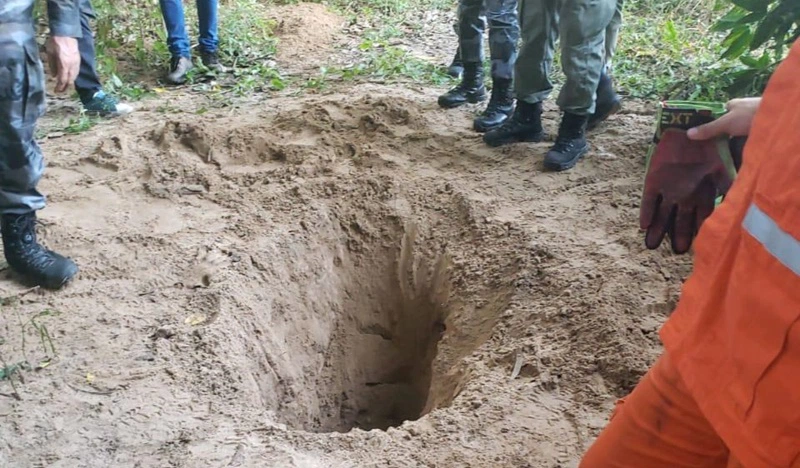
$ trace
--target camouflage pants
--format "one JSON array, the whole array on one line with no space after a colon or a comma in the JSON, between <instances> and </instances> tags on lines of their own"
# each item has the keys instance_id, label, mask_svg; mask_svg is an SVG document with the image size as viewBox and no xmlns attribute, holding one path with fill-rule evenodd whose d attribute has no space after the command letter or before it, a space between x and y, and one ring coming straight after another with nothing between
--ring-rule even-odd
<instances>
[{"instance_id":1,"label":"camouflage pants","mask_svg":"<svg viewBox=\"0 0 800 468\"><path fill-rule=\"evenodd\" d=\"M518 99L531 103L542 102L554 90L550 77L556 41L560 36L561 54L561 63L566 79L558 98L558 105L563 111L581 115L591 115L595 109L595 94L601 74L606 64L606 33L617 8L617 0L520 0L520 19L522 30L522 45L516 67L515 91Z\"/></svg>"},{"instance_id":2,"label":"camouflage pants","mask_svg":"<svg viewBox=\"0 0 800 468\"><path fill-rule=\"evenodd\" d=\"M517 0L460 0L458 10L458 22L457 31L459 38L459 46L462 62L484 62L483 33L487 24L489 29L489 46L491 57L491 63L492 77L497 78L512 79L517 55L517 43L519 39L519 24L517 14ZM486 21L482 20L485 14Z\"/></svg>"},{"instance_id":3,"label":"camouflage pants","mask_svg":"<svg viewBox=\"0 0 800 468\"><path fill-rule=\"evenodd\" d=\"M15 37L19 32L19 24L0 24L0 213L22 214L43 208L45 204L45 197L35 189L43 173L44 165L43 155L35 139L36 121L44 112L45 107L44 74L36 42L31 31L30 38Z\"/></svg>"}]
</instances>

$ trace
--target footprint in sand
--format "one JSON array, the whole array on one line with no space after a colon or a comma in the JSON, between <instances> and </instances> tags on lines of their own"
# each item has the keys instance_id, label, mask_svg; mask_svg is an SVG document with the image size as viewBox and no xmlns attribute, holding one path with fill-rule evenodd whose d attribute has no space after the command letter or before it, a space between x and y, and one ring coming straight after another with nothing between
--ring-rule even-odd
<instances>
[{"instance_id":1,"label":"footprint in sand","mask_svg":"<svg viewBox=\"0 0 800 468\"><path fill-rule=\"evenodd\" d=\"M228 256L216 249L212 249L200 248L191 268L189 269L183 282L184 286L192 289L205 288L210 287L213 282L219 278L222 272L229 264L229 260Z\"/></svg>"}]
</instances>

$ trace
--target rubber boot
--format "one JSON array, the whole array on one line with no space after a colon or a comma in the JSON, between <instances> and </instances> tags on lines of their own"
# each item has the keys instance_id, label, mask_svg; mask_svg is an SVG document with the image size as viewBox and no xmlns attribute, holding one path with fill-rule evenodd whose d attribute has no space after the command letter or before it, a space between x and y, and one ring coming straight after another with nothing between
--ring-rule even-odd
<instances>
[{"instance_id":1,"label":"rubber boot","mask_svg":"<svg viewBox=\"0 0 800 468\"><path fill-rule=\"evenodd\" d=\"M596 112L589 117L587 125L587 130L592 130L599 124L618 112L621 108L621 99L614 89L613 82L610 76L602 71L596 94Z\"/></svg>"},{"instance_id":2,"label":"rubber boot","mask_svg":"<svg viewBox=\"0 0 800 468\"><path fill-rule=\"evenodd\" d=\"M474 120L474 129L478 132L485 132L498 127L504 123L513 112L514 102L511 79L493 78L493 86L490 100L484 112Z\"/></svg>"},{"instance_id":3,"label":"rubber boot","mask_svg":"<svg viewBox=\"0 0 800 468\"><path fill-rule=\"evenodd\" d=\"M483 81L483 71L481 63L478 62L474 63L464 63L464 73L460 84L438 98L438 103L443 108L453 108L461 106L468 103L476 103L486 99L486 90Z\"/></svg>"},{"instance_id":4,"label":"rubber boot","mask_svg":"<svg viewBox=\"0 0 800 468\"><path fill-rule=\"evenodd\" d=\"M574 167L581 157L587 153L589 149L585 134L588 120L588 116L575 114L566 112L563 116L556 141L552 148L548 151L544 159L544 166L547 170L556 171L563 171Z\"/></svg>"},{"instance_id":5,"label":"rubber boot","mask_svg":"<svg viewBox=\"0 0 800 468\"><path fill-rule=\"evenodd\" d=\"M453 60L447 69L447 74L452 77L456 79L460 79L464 71L464 66L461 58L460 47L456 50Z\"/></svg>"},{"instance_id":6,"label":"rubber boot","mask_svg":"<svg viewBox=\"0 0 800 468\"><path fill-rule=\"evenodd\" d=\"M62 287L78 273L78 268L74 262L56 253L46 249L38 243L35 230L36 224L36 215L34 211L23 215L9 214L3 215L0 222L5 258L11 270L20 275L25 282L48 289L58 289Z\"/></svg>"},{"instance_id":7,"label":"rubber boot","mask_svg":"<svg viewBox=\"0 0 800 468\"><path fill-rule=\"evenodd\" d=\"M541 120L542 108L542 102L532 104L522 101L518 101L516 108L511 117L504 122L501 126L486 133L483 138L485 143L490 146L495 147L512 143L523 142L541 142L544 138L544 133Z\"/></svg>"}]
</instances>

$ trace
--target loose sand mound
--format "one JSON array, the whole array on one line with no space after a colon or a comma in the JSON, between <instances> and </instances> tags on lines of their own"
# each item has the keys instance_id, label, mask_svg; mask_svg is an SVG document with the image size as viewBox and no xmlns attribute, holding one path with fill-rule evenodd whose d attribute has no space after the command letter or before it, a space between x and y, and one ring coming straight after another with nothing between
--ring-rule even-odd
<instances>
[{"instance_id":1,"label":"loose sand mound","mask_svg":"<svg viewBox=\"0 0 800 468\"><path fill-rule=\"evenodd\" d=\"M318 66L326 61L330 56L338 36L342 29L344 20L334 13L328 10L326 6L315 3L298 3L300 4L278 6L270 9L269 14L276 23L275 33L279 40L277 58L282 65L294 69L300 69Z\"/></svg>"},{"instance_id":2,"label":"loose sand mound","mask_svg":"<svg viewBox=\"0 0 800 468\"><path fill-rule=\"evenodd\" d=\"M468 112L434 110L435 94L420 96L376 86L345 94L313 99L273 100L264 109L234 117L184 115L181 123L143 112L122 123L79 137L45 142L51 164L45 185L52 205L42 214L46 242L75 256L83 269L80 279L60 294L30 293L0 317L3 358L21 360L22 338L18 320L48 308L62 315L43 319L61 357L18 384L22 401L0 396L0 466L125 467L131 466L366 467L572 467L605 420L615 398L628 391L659 351L656 329L672 305L689 260L646 251L635 227L642 161L653 116L628 114L615 118L614 131L593 137L594 154L568 174L542 174L540 157L547 145L520 145L498 151L486 148L468 128ZM44 355L29 327L25 350L32 362ZM16 286L5 279L0 285L8 295Z\"/></svg>"}]
</instances>

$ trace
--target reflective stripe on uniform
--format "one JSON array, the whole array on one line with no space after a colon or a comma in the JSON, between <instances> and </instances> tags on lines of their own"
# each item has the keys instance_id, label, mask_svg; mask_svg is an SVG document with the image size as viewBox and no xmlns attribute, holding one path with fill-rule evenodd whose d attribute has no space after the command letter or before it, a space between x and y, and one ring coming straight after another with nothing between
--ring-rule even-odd
<instances>
[{"instance_id":1,"label":"reflective stripe on uniform","mask_svg":"<svg viewBox=\"0 0 800 468\"><path fill-rule=\"evenodd\" d=\"M800 241L786 232L770 217L753 202L749 208L743 222L744 229L752 236L775 258L781 263L797 275L800 275Z\"/></svg>"}]
</instances>

